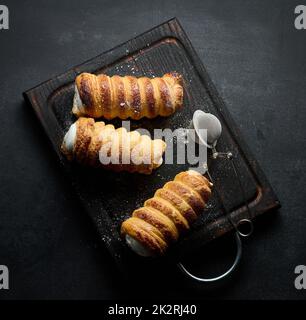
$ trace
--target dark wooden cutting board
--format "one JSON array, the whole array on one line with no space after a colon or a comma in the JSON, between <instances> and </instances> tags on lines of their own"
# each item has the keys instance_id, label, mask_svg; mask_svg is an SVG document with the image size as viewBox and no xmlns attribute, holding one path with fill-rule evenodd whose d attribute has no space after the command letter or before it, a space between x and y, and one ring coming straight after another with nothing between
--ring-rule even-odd
<instances>
[{"instance_id":1,"label":"dark wooden cutting board","mask_svg":"<svg viewBox=\"0 0 306 320\"><path fill-rule=\"evenodd\" d=\"M166 258L155 259L154 262L138 257L127 248L119 233L121 222L127 217L148 198L152 197L155 190L174 177L178 172L188 169L188 165L163 165L151 175L147 176L138 174L119 173L82 167L67 162L61 154L59 149L64 135L71 124L76 120L71 111L74 88L74 80L77 75L84 72L142 76L160 76L170 71L176 71L183 75L184 83L184 108L169 118L144 119L139 121L132 121L132 129L143 127L151 131L155 128L168 128L172 129L188 127L194 111L200 108L217 116L222 123L223 131L217 147L223 151L231 150L234 156L253 218L267 211L281 206L262 171L243 140L237 126L232 119L189 40L176 18L165 23L76 67L25 92L24 97L33 107L60 160L62 166L70 179L84 206L97 228L100 238L109 250L120 268L128 273L141 270L146 272L162 270L166 259L171 264L192 250L196 250L205 243L230 231L232 227L226 218L216 195L212 197L207 209L193 227L191 231L172 248ZM238 184L228 161L209 161L209 165L218 189L234 221L249 217ZM112 121L116 126L120 126L120 121Z\"/></svg>"}]
</instances>

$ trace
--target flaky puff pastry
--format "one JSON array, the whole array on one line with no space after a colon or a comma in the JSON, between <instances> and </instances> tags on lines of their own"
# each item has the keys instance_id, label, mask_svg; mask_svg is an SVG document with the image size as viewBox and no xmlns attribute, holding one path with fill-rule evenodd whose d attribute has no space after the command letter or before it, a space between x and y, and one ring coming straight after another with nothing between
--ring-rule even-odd
<instances>
[{"instance_id":1,"label":"flaky puff pastry","mask_svg":"<svg viewBox=\"0 0 306 320\"><path fill-rule=\"evenodd\" d=\"M81 117L72 125L66 134L62 143L61 150L68 160L75 160L80 163L96 167L104 167L116 171L121 171L136 172L146 174L151 174L153 170L159 167L162 163L162 157L166 147L166 143L159 139L152 140L148 135L141 135L136 131L129 132L123 127L117 129L112 125L102 122L96 122L91 118L85 118Z\"/></svg>"},{"instance_id":2,"label":"flaky puff pastry","mask_svg":"<svg viewBox=\"0 0 306 320\"><path fill-rule=\"evenodd\" d=\"M167 182L163 187L155 192L154 197L145 201L144 206L134 211L131 218L124 221L121 226L121 233L125 238L130 247L137 253L143 256L163 255L171 243L176 241L181 234L189 230L191 222L192 224L202 212L211 194L212 183L199 173L193 170L189 170L176 175L173 181Z\"/></svg>"},{"instance_id":3,"label":"flaky puff pastry","mask_svg":"<svg viewBox=\"0 0 306 320\"><path fill-rule=\"evenodd\" d=\"M183 105L183 96L182 77L177 73L169 73L161 77L150 78L146 77L137 78L133 76L126 76L122 77L117 75L110 77L104 74L96 75L88 73L82 73L75 79L75 93L72 112L77 116L87 116L95 118L103 117L106 119L112 119L117 117L121 119L125 119L129 118L137 120L144 117L151 118L158 116L168 116L172 114Z\"/></svg>"}]
</instances>

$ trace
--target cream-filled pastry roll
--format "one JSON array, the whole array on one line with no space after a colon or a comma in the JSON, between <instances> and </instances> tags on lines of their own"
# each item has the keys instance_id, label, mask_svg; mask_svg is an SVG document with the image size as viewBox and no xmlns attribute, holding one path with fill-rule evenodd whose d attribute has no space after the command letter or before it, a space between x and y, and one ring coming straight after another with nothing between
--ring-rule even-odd
<instances>
[{"instance_id":1,"label":"cream-filled pastry roll","mask_svg":"<svg viewBox=\"0 0 306 320\"><path fill-rule=\"evenodd\" d=\"M163 161L162 157L166 147L166 143L160 139L152 140L148 135L142 135L137 131L133 131L129 132L123 127L117 129L111 124L106 125L103 121L97 122L91 118L85 118L81 117L74 123L70 127L64 137L61 148L62 153L66 156L68 160L73 160L86 165L97 167L102 167L116 171L121 171L136 172L146 174L151 174L153 170L159 167Z\"/></svg>"},{"instance_id":2,"label":"cream-filled pastry roll","mask_svg":"<svg viewBox=\"0 0 306 320\"><path fill-rule=\"evenodd\" d=\"M182 76L175 72L168 73L161 77L150 78L144 77L125 76L123 77L116 75L110 77L104 74L96 75L88 73L83 73L77 76L75 83L75 92L72 111L77 117L86 116L96 118L104 117L106 119L112 119L117 117L121 119L125 119L129 118L137 120L144 117L150 118L154 118L158 116L169 116L182 107L183 103L183 97Z\"/></svg>"},{"instance_id":3,"label":"cream-filled pastry roll","mask_svg":"<svg viewBox=\"0 0 306 320\"><path fill-rule=\"evenodd\" d=\"M206 178L199 173L193 170L189 170L180 173L175 176L174 180L166 183L162 188L157 190L152 198L145 201L144 206L135 210L130 218L124 221L121 226L121 233L130 248L138 254L142 256L148 256L161 255L165 253L171 243L177 241L180 235L189 230L190 226L202 212L211 195L212 183Z\"/></svg>"}]
</instances>

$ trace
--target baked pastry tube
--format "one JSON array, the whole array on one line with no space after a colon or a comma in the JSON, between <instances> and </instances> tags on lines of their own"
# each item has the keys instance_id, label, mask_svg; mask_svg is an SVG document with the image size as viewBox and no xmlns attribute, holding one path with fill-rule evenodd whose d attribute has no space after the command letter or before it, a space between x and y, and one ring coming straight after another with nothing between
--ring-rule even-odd
<instances>
[{"instance_id":1,"label":"baked pastry tube","mask_svg":"<svg viewBox=\"0 0 306 320\"><path fill-rule=\"evenodd\" d=\"M141 135L136 131L127 132L123 127L115 129L113 125L107 125L103 122L96 122L91 118L85 118L81 117L70 127L63 140L61 150L68 160L75 160L80 163L91 166L98 167L103 167L117 171L121 171L136 172L146 174L151 174L153 170L159 167L163 161L162 157L166 147L166 143L160 139L152 140L148 135Z\"/></svg>"},{"instance_id":2,"label":"baked pastry tube","mask_svg":"<svg viewBox=\"0 0 306 320\"><path fill-rule=\"evenodd\" d=\"M159 116L168 116L174 113L178 109L182 107L183 101L183 93L182 80L180 75L176 73L169 73L161 77L150 78L144 77L137 78L133 76L126 76L122 77L117 75L110 77L104 74L96 75L88 73L82 73L75 79L75 93L72 112L77 116L87 116L95 118L103 117L106 119L112 119L117 117L121 119L125 119L129 118L137 120L143 117L152 118Z\"/></svg>"},{"instance_id":3,"label":"baked pastry tube","mask_svg":"<svg viewBox=\"0 0 306 320\"><path fill-rule=\"evenodd\" d=\"M189 170L176 175L173 181L167 182L163 187L155 192L154 197L145 201L144 206L134 211L131 218L124 221L121 226L121 233L131 249L141 256L163 255L171 243L176 241L180 235L187 231L191 225L203 211L206 204L211 195L212 183L199 173L193 170Z\"/></svg>"}]
</instances>

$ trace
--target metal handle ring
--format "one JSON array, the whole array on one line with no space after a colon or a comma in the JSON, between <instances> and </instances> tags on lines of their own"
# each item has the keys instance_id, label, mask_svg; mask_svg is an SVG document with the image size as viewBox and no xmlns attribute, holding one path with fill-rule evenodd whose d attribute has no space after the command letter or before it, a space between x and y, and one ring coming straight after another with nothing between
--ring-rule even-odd
<instances>
[{"instance_id":1,"label":"metal handle ring","mask_svg":"<svg viewBox=\"0 0 306 320\"><path fill-rule=\"evenodd\" d=\"M242 253L242 246L240 237L238 232L236 232L235 235L236 243L237 247L237 251L235 259L232 265L227 271L220 275L212 278L201 278L194 275L187 270L181 262L178 263L178 266L183 273L192 279L199 282L204 283L209 283L218 281L227 277L235 270L238 264L241 259Z\"/></svg>"},{"instance_id":2,"label":"metal handle ring","mask_svg":"<svg viewBox=\"0 0 306 320\"><path fill-rule=\"evenodd\" d=\"M250 236L253 232L254 228L253 223L250 219L245 218L240 220L239 220L236 226L236 229L240 236L245 237L246 237ZM240 226L245 223L249 224L249 228L250 228L248 232L245 232L245 233L240 230L239 227Z\"/></svg>"}]
</instances>

